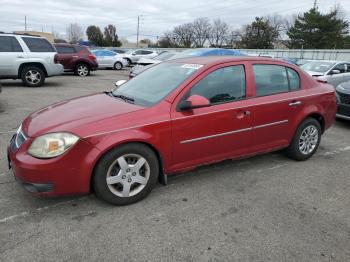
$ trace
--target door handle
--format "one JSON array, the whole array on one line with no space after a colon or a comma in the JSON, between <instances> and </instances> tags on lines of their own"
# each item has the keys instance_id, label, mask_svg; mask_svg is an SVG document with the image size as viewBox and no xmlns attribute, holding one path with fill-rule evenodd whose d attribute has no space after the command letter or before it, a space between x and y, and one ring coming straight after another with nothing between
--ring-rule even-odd
<instances>
[{"instance_id":1,"label":"door handle","mask_svg":"<svg viewBox=\"0 0 350 262\"><path fill-rule=\"evenodd\" d=\"M289 103L289 106L297 106L302 104L302 102L300 101L291 101L293 102Z\"/></svg>"},{"instance_id":2,"label":"door handle","mask_svg":"<svg viewBox=\"0 0 350 262\"><path fill-rule=\"evenodd\" d=\"M249 111L238 111L236 115L237 119L243 119L243 118L248 116L252 113Z\"/></svg>"}]
</instances>

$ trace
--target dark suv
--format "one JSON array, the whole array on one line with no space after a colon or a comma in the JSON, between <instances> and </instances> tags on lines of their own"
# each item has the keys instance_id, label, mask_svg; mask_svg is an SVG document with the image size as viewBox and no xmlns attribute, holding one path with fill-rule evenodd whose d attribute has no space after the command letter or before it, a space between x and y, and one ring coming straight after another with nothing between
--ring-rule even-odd
<instances>
[{"instance_id":1,"label":"dark suv","mask_svg":"<svg viewBox=\"0 0 350 262\"><path fill-rule=\"evenodd\" d=\"M57 58L59 63L63 65L66 72L74 72L78 76L87 76L91 73L89 72L97 70L98 66L95 55L92 54L87 47L78 45L64 44L55 44L58 54Z\"/></svg>"}]
</instances>

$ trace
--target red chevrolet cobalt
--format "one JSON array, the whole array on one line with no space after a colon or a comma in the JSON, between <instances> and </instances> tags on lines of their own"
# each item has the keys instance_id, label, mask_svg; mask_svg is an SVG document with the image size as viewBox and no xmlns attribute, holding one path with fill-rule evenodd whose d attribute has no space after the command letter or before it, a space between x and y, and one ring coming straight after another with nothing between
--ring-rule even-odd
<instances>
[{"instance_id":1,"label":"red chevrolet cobalt","mask_svg":"<svg viewBox=\"0 0 350 262\"><path fill-rule=\"evenodd\" d=\"M17 179L30 192L45 195L66 195L87 193L93 189L98 196L112 204L121 205L133 203L143 198L152 190L158 179L165 182L167 175L192 169L198 166L227 159L240 158L282 149L286 149L287 155L296 160L306 160L314 154L320 144L321 136L334 122L336 111L336 98L334 88L326 84L317 82L297 67L282 61L265 58L241 57L203 57L174 60L156 65L111 92L99 93L57 103L40 110L26 118L11 141L8 150L9 162Z\"/></svg>"}]
</instances>

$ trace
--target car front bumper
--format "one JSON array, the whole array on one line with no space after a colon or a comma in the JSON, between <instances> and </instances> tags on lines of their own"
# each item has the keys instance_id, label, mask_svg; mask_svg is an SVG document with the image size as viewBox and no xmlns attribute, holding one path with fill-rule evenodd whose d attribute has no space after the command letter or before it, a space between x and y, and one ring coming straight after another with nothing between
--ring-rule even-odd
<instances>
[{"instance_id":1,"label":"car front bumper","mask_svg":"<svg viewBox=\"0 0 350 262\"><path fill-rule=\"evenodd\" d=\"M16 135L14 135L8 148L8 158L9 166L12 170L17 181L23 185L25 189L34 194L49 196L57 196L70 195L85 194L90 191L90 184L93 167L99 152L96 148L86 141L81 140L69 150L59 157L48 159L40 159L32 157L27 153L29 146L34 139L29 138L18 148L16 148L15 139Z\"/></svg>"},{"instance_id":2,"label":"car front bumper","mask_svg":"<svg viewBox=\"0 0 350 262\"><path fill-rule=\"evenodd\" d=\"M338 104L338 108L337 110L336 117L339 118L347 120L350 120L350 105L344 104Z\"/></svg>"}]
</instances>

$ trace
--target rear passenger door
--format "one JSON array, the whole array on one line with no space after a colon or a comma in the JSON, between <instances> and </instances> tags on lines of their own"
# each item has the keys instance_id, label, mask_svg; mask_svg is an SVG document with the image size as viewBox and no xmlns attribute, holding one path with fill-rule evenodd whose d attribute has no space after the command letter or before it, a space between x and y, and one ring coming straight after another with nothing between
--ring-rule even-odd
<instances>
[{"instance_id":1,"label":"rear passenger door","mask_svg":"<svg viewBox=\"0 0 350 262\"><path fill-rule=\"evenodd\" d=\"M70 46L56 46L57 51L58 53L59 61L64 67L64 69L73 69L74 65L73 60L77 58L78 58L78 56L74 47Z\"/></svg>"},{"instance_id":2,"label":"rear passenger door","mask_svg":"<svg viewBox=\"0 0 350 262\"><path fill-rule=\"evenodd\" d=\"M0 36L0 77L3 76L13 76L18 75L18 70L20 62L26 58L26 54L24 53L22 48L17 40L14 36Z\"/></svg>"},{"instance_id":3,"label":"rear passenger door","mask_svg":"<svg viewBox=\"0 0 350 262\"><path fill-rule=\"evenodd\" d=\"M291 136L293 119L297 116L299 111L302 109L303 101L298 98L300 95L300 82L298 73L291 68L275 64L252 64L255 83L255 97L252 98L254 119L253 122L253 132L256 143L256 150L267 150L285 146L289 144Z\"/></svg>"}]
</instances>

